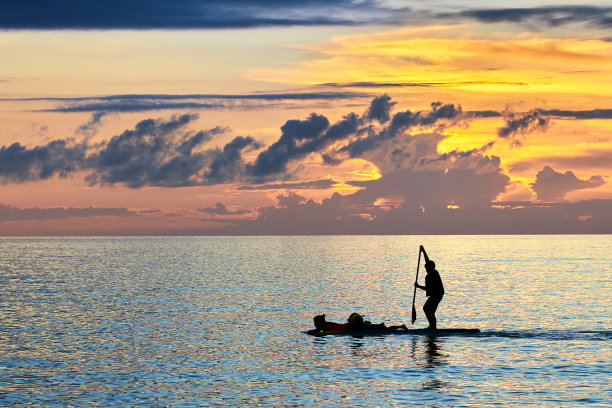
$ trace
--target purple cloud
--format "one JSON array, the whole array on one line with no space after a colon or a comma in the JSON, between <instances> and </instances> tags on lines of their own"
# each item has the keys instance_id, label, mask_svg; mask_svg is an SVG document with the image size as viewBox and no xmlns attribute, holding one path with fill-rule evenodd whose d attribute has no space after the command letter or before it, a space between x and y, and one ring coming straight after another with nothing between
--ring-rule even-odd
<instances>
[{"instance_id":1,"label":"purple cloud","mask_svg":"<svg viewBox=\"0 0 612 408\"><path fill-rule=\"evenodd\" d=\"M563 200L565 194L571 191L583 189L596 188L606 183L601 175L592 176L588 179L584 180L577 178L574 173L570 171L563 173L558 172L549 166L545 166L542 170L538 172L535 182L530 184L531 188L536 194L539 200L546 201L558 201Z\"/></svg>"}]
</instances>

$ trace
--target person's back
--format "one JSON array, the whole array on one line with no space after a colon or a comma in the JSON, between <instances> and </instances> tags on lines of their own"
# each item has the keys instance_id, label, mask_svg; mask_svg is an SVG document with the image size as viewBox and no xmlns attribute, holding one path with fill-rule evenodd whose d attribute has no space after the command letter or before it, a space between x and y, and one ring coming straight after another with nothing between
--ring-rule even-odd
<instances>
[{"instance_id":1,"label":"person's back","mask_svg":"<svg viewBox=\"0 0 612 408\"><path fill-rule=\"evenodd\" d=\"M315 324L315 329L309 331L309 333L313 334L321 332L329 333L333 333L346 331L349 329L349 325L326 321L325 313L321 315L318 315L313 318L314 326Z\"/></svg>"},{"instance_id":2,"label":"person's back","mask_svg":"<svg viewBox=\"0 0 612 408\"><path fill-rule=\"evenodd\" d=\"M345 331L349 329L349 325L347 324L342 324L331 322L326 322L324 326L323 327L322 331L329 332L338 332Z\"/></svg>"},{"instance_id":3,"label":"person's back","mask_svg":"<svg viewBox=\"0 0 612 408\"><path fill-rule=\"evenodd\" d=\"M442 281L438 271L434 267L427 270L427 274L425 278L426 296L440 297L441 298L445 293Z\"/></svg>"}]
</instances>

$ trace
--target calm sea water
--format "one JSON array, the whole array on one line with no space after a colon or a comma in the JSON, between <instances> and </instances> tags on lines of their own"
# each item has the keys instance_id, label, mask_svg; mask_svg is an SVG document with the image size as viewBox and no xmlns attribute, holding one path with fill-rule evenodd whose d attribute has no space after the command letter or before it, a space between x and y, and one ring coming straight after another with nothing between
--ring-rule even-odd
<instances>
[{"instance_id":1,"label":"calm sea water","mask_svg":"<svg viewBox=\"0 0 612 408\"><path fill-rule=\"evenodd\" d=\"M612 235L591 236L385 236L70 238L2 238L0 258L0 406L104 406L341 407L410 406L449 407L529 406L538 407L612 406ZM329 320L343 322L351 312L358 311L374 322L409 323L419 244L423 244L439 269L447 291L437 313L440 327L480 327L481 335L434 337L423 336L339 337L314 338L301 332L312 327L312 316L325 312ZM421 307L426 298L419 290L416 327L427 326Z\"/></svg>"}]
</instances>

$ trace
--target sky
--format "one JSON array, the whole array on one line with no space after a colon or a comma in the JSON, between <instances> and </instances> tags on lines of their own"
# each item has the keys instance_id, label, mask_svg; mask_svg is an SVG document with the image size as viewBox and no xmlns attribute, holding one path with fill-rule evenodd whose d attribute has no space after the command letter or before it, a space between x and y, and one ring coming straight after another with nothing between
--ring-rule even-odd
<instances>
[{"instance_id":1,"label":"sky","mask_svg":"<svg viewBox=\"0 0 612 408\"><path fill-rule=\"evenodd\" d=\"M0 10L0 235L259 235L308 234L527 234L612 233L612 8L603 1L514 1L512 7L489 1L306 0L301 2L253 0L136 0L78 1L4 0Z\"/></svg>"}]
</instances>

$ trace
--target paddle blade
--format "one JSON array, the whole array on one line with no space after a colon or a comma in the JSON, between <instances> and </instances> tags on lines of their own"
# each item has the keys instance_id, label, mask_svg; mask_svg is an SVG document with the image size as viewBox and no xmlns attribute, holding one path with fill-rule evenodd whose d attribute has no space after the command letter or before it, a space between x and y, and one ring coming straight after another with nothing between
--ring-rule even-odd
<instances>
[{"instance_id":1,"label":"paddle blade","mask_svg":"<svg viewBox=\"0 0 612 408\"><path fill-rule=\"evenodd\" d=\"M416 319L416 310L413 304L412 311L412 323L413 325Z\"/></svg>"}]
</instances>

